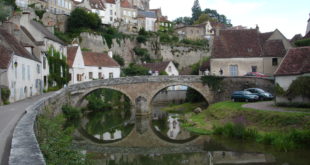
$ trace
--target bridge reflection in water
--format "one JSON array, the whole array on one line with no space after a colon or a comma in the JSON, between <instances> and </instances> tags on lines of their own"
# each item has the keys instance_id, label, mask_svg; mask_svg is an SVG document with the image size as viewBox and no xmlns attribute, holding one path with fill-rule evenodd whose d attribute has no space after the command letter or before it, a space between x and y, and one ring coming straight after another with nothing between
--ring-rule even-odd
<instances>
[{"instance_id":1,"label":"bridge reflection in water","mask_svg":"<svg viewBox=\"0 0 310 165\"><path fill-rule=\"evenodd\" d=\"M271 155L259 153L247 153L216 150L210 151L206 145L210 140L210 138L206 136L186 136L180 140L170 139L159 135L153 127L150 116L145 116L141 117L137 117L130 133L120 140L111 141L114 143L101 143L95 140L94 139L98 139L98 135L93 139L85 136L81 130L79 135L76 134L76 140L75 145L78 149L83 150L87 153L92 160L94 164L101 164L105 165L120 164L150 165L165 164L181 164L198 165L202 164L206 165L221 164L240 164L257 163L262 164L274 162L275 158Z\"/></svg>"}]
</instances>

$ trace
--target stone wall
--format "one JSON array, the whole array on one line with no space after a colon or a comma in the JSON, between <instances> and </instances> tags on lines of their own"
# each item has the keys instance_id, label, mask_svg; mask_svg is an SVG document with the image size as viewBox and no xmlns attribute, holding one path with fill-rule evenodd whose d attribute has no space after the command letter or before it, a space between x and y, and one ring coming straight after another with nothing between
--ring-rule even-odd
<instances>
[{"instance_id":1,"label":"stone wall","mask_svg":"<svg viewBox=\"0 0 310 165\"><path fill-rule=\"evenodd\" d=\"M160 53L164 61L174 61L178 63L179 65L179 69L189 66L198 62L205 57L211 56L207 49L200 48L194 47L185 46L181 46L163 45L163 43L160 47Z\"/></svg>"},{"instance_id":2,"label":"stone wall","mask_svg":"<svg viewBox=\"0 0 310 165\"><path fill-rule=\"evenodd\" d=\"M111 49L114 55L119 55L124 58L126 67L129 63L135 62L139 63L138 59L135 55L133 50L135 47L139 47L147 49L152 59L167 61L174 61L179 63L179 69L183 68L196 63L204 57L211 56L207 49L200 48L196 47L184 46L174 46L162 44L159 42L159 38L149 38L147 42L143 44L137 43L135 37L131 36L123 39L113 39ZM80 38L81 36L81 43L80 41L81 48L86 48L96 52L106 52L110 49L107 44L105 40L100 35L96 35L88 33L81 33Z\"/></svg>"},{"instance_id":3,"label":"stone wall","mask_svg":"<svg viewBox=\"0 0 310 165\"><path fill-rule=\"evenodd\" d=\"M223 82L222 87L219 91L215 91L214 95L214 99L217 102L229 100L231 100L231 95L234 91L243 90L247 88L260 88L264 90L273 94L274 92L274 80L261 78L247 77L227 77L223 79L222 84Z\"/></svg>"},{"instance_id":4,"label":"stone wall","mask_svg":"<svg viewBox=\"0 0 310 165\"><path fill-rule=\"evenodd\" d=\"M61 112L61 107L69 102L69 98L67 94L66 89L61 90L56 92L49 96L42 98L32 105L26 108L26 113L17 124L14 130L13 135L9 160L10 165L32 164L41 165L46 165L45 161L36 138L34 127L36 119L37 114L42 113L44 109L49 108L53 109L53 114L55 115Z\"/></svg>"},{"instance_id":5,"label":"stone wall","mask_svg":"<svg viewBox=\"0 0 310 165\"><path fill-rule=\"evenodd\" d=\"M68 16L63 14L56 14L58 15L51 13L47 12L45 13L44 13L42 18L41 20L42 22L45 26L50 27L52 26L59 30L59 31L64 32L68 29L66 28L67 24Z\"/></svg>"},{"instance_id":6,"label":"stone wall","mask_svg":"<svg viewBox=\"0 0 310 165\"><path fill-rule=\"evenodd\" d=\"M152 104L156 104L156 105L160 104L173 103L180 103L185 101L186 97L186 90L169 90L167 91L162 91L156 95L152 101Z\"/></svg>"}]
</instances>

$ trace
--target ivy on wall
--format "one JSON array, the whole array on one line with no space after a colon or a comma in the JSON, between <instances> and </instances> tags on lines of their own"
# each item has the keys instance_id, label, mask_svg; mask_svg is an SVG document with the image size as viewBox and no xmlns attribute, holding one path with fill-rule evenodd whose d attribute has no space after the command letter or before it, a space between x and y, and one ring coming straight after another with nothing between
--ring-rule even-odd
<instances>
[{"instance_id":1,"label":"ivy on wall","mask_svg":"<svg viewBox=\"0 0 310 165\"><path fill-rule=\"evenodd\" d=\"M205 76L201 77L201 79L203 83L203 84L207 84L211 89L211 90L216 91L221 91L223 85L222 83L223 77L213 76Z\"/></svg>"},{"instance_id":2,"label":"ivy on wall","mask_svg":"<svg viewBox=\"0 0 310 165\"><path fill-rule=\"evenodd\" d=\"M66 84L69 82L69 68L66 61L66 57L62 54L56 50L52 47L50 47L47 53L48 53L48 57L49 69L50 73L48 78L48 82L50 87L56 87L61 88Z\"/></svg>"}]
</instances>

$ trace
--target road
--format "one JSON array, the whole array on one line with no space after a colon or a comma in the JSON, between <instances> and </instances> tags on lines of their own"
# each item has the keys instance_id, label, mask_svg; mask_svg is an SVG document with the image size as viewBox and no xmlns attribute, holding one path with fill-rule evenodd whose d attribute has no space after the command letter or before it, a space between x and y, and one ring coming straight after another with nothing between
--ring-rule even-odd
<instances>
[{"instance_id":1,"label":"road","mask_svg":"<svg viewBox=\"0 0 310 165\"><path fill-rule=\"evenodd\" d=\"M14 129L16 125L19 120L23 115L25 113L25 109L33 103L42 98L46 96L52 95L52 91L51 93L46 93L42 95L38 96L31 97L21 101L15 102L15 103L3 106L0 106L0 164L3 165L7 165L8 163L10 151L11 142Z\"/></svg>"}]
</instances>

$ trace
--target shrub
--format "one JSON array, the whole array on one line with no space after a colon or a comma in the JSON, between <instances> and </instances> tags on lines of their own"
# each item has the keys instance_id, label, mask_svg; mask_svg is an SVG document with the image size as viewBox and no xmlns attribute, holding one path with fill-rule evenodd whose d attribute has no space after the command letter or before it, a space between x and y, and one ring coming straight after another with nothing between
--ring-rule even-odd
<instances>
[{"instance_id":1,"label":"shrub","mask_svg":"<svg viewBox=\"0 0 310 165\"><path fill-rule=\"evenodd\" d=\"M146 36L141 36L140 34L137 38L137 42L140 43L145 43L147 40Z\"/></svg>"},{"instance_id":2,"label":"shrub","mask_svg":"<svg viewBox=\"0 0 310 165\"><path fill-rule=\"evenodd\" d=\"M279 96L284 96L285 95L285 91L277 82L275 85L275 93Z\"/></svg>"},{"instance_id":3,"label":"shrub","mask_svg":"<svg viewBox=\"0 0 310 165\"><path fill-rule=\"evenodd\" d=\"M295 44L297 47L310 46L310 39L302 39L304 40L299 40L295 42Z\"/></svg>"},{"instance_id":4,"label":"shrub","mask_svg":"<svg viewBox=\"0 0 310 165\"><path fill-rule=\"evenodd\" d=\"M7 88L1 88L1 98L4 104L9 104L9 98L11 93L9 89Z\"/></svg>"},{"instance_id":5,"label":"shrub","mask_svg":"<svg viewBox=\"0 0 310 165\"><path fill-rule=\"evenodd\" d=\"M144 48L135 47L133 50L137 56L139 56L141 61L144 62L150 62L152 61L150 56L148 50Z\"/></svg>"},{"instance_id":6,"label":"shrub","mask_svg":"<svg viewBox=\"0 0 310 165\"><path fill-rule=\"evenodd\" d=\"M65 105L62 107L62 111L64 115L67 120L76 120L80 118L80 111L82 111L78 108L73 107L69 105Z\"/></svg>"},{"instance_id":7,"label":"shrub","mask_svg":"<svg viewBox=\"0 0 310 165\"><path fill-rule=\"evenodd\" d=\"M114 55L113 58L120 66L124 66L125 64L124 58L119 55Z\"/></svg>"},{"instance_id":8,"label":"shrub","mask_svg":"<svg viewBox=\"0 0 310 165\"><path fill-rule=\"evenodd\" d=\"M290 84L289 88L286 93L286 96L291 97L295 97L300 96L310 98L310 76L301 76L303 77L299 77Z\"/></svg>"},{"instance_id":9,"label":"shrub","mask_svg":"<svg viewBox=\"0 0 310 165\"><path fill-rule=\"evenodd\" d=\"M203 76L204 77L201 77L202 82L203 80L203 84L207 84L211 89L211 90L216 91L221 90L222 86L222 82L223 78L222 77L214 76Z\"/></svg>"},{"instance_id":10,"label":"shrub","mask_svg":"<svg viewBox=\"0 0 310 165\"><path fill-rule=\"evenodd\" d=\"M74 32L79 31L84 28L89 29L96 30L100 29L101 24L101 20L99 16L96 13L88 12L84 9L80 8L75 8L71 13L68 19L68 22L67 27L69 32Z\"/></svg>"},{"instance_id":11,"label":"shrub","mask_svg":"<svg viewBox=\"0 0 310 165\"><path fill-rule=\"evenodd\" d=\"M146 75L150 74L147 72L150 71L146 68L142 67L142 66L131 63L129 66L129 67L123 69L123 72L125 76L135 76L142 75Z\"/></svg>"},{"instance_id":12,"label":"shrub","mask_svg":"<svg viewBox=\"0 0 310 165\"><path fill-rule=\"evenodd\" d=\"M35 13L41 20L45 12L45 10L35 10Z\"/></svg>"}]
</instances>

